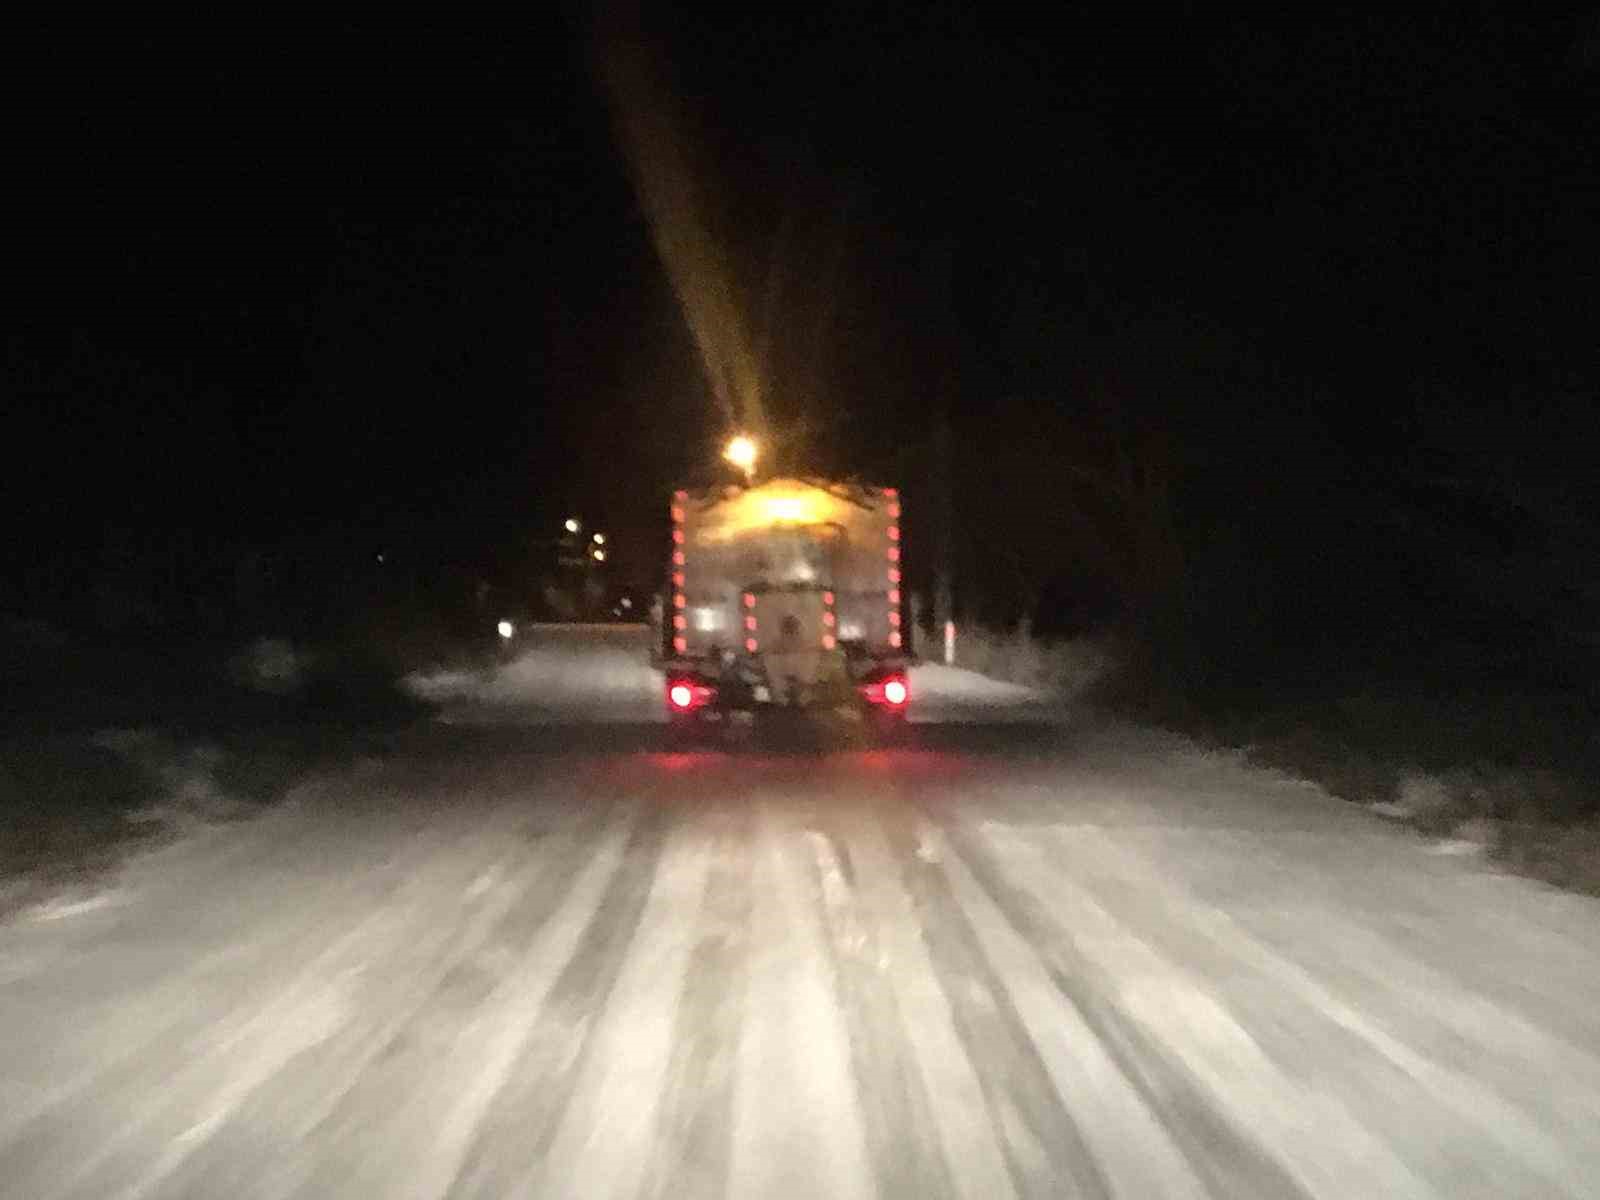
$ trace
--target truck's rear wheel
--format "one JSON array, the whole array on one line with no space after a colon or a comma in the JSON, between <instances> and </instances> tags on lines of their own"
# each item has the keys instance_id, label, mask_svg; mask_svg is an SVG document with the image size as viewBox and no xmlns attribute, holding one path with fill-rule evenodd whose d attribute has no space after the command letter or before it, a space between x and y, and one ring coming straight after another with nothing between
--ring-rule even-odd
<instances>
[{"instance_id":1,"label":"truck's rear wheel","mask_svg":"<svg viewBox=\"0 0 1600 1200\"><path fill-rule=\"evenodd\" d=\"M895 745L904 741L907 727L906 714L902 711L887 711L873 707L866 713L866 725L873 743L881 745Z\"/></svg>"},{"instance_id":2,"label":"truck's rear wheel","mask_svg":"<svg viewBox=\"0 0 1600 1200\"><path fill-rule=\"evenodd\" d=\"M686 716L674 714L667 718L667 740L674 749L690 749L703 744L707 740L708 728L707 723L695 716Z\"/></svg>"}]
</instances>

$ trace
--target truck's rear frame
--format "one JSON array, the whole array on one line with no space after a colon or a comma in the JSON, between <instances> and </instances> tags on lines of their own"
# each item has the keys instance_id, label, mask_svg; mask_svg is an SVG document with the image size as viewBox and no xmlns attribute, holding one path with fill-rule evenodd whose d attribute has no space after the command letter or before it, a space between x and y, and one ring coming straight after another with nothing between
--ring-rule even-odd
<instances>
[{"instance_id":1,"label":"truck's rear frame","mask_svg":"<svg viewBox=\"0 0 1600 1200\"><path fill-rule=\"evenodd\" d=\"M663 664L664 694L669 724L679 733L692 734L717 727L785 715L835 716L855 719L881 735L899 731L906 719L911 699L908 660L860 659L843 688L798 699L785 696L773 687L758 661L748 656L719 664L689 659L670 659Z\"/></svg>"}]
</instances>

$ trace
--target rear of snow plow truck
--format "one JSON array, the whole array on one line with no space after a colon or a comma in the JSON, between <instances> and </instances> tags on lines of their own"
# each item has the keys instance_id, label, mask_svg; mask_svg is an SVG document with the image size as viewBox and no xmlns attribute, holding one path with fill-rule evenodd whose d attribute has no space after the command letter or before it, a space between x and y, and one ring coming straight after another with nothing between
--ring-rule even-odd
<instances>
[{"instance_id":1,"label":"rear of snow plow truck","mask_svg":"<svg viewBox=\"0 0 1600 1200\"><path fill-rule=\"evenodd\" d=\"M674 492L669 573L661 635L667 717L674 730L687 736L745 722L795 720L828 716L860 723L882 738L901 730L910 704L908 631L901 582L900 500L896 489L788 478L760 484Z\"/></svg>"}]
</instances>

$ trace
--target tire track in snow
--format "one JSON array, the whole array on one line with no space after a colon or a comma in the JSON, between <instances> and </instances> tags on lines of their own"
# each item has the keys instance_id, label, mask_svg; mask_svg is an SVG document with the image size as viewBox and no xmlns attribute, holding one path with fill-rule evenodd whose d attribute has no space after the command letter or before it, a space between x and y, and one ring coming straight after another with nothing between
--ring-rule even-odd
<instances>
[{"instance_id":1,"label":"tire track in snow","mask_svg":"<svg viewBox=\"0 0 1600 1200\"><path fill-rule=\"evenodd\" d=\"M897 870L912 901L935 976L947 999L966 1058L974 1066L1017 1196L1109 1198L1112 1189L1056 1087L1010 996L1007 982L999 975L978 942L937 861L939 851L913 826L914 812L908 809L891 822L883 816L897 863L883 863L884 871Z\"/></svg>"},{"instance_id":2,"label":"tire track in snow","mask_svg":"<svg viewBox=\"0 0 1600 1200\"><path fill-rule=\"evenodd\" d=\"M728 1196L783 1200L863 1200L883 1194L876 1189L851 1064L849 1038L828 964L825 932L814 885L815 867L791 824L781 824L776 809L784 798L751 797L757 818L752 875L749 972L739 1044Z\"/></svg>"},{"instance_id":3,"label":"tire track in snow","mask_svg":"<svg viewBox=\"0 0 1600 1200\"><path fill-rule=\"evenodd\" d=\"M570 1101L561 1117L548 1153L510 1192L516 1195L540 1196L566 1194L589 1197L636 1197L654 1147L658 1115L673 1051L679 1004L694 942L693 933L712 859L712 843L689 821L680 819L670 827L654 870L647 899L613 985L598 1011Z\"/></svg>"},{"instance_id":4,"label":"tire track in snow","mask_svg":"<svg viewBox=\"0 0 1600 1200\"><path fill-rule=\"evenodd\" d=\"M1548 1128L1485 1083L1435 1061L1347 1001L1305 967L1279 954L1247 932L1226 913L1167 883L1148 863L1099 833L1048 834L1039 843L1072 877L1103 876L1097 899L1112 918L1140 931L1139 937L1178 968L1209 983L1220 997L1235 996L1234 1010L1265 1010L1267 1015L1252 1025L1286 1072L1314 1067L1320 1090L1338 1093L1376 1137L1390 1136L1397 1154L1412 1157L1429 1178L1451 1180L1451 1195L1491 1197L1549 1194L1585 1195L1590 1191L1597 1164L1576 1162ZM1583 1065L1546 1052L1545 1062L1575 1071ZM1502 1153L1482 1155L1483 1144L1502 1146ZM1409 1127L1408 1136L1392 1138L1393 1131Z\"/></svg>"},{"instance_id":5,"label":"tire track in snow","mask_svg":"<svg viewBox=\"0 0 1600 1200\"><path fill-rule=\"evenodd\" d=\"M658 1114L655 1152L646 1172L640 1200L709 1200L725 1195L729 1173L739 1041L746 998L752 898L754 817L748 806L714 817L712 854L672 1039L672 1052Z\"/></svg>"},{"instance_id":6,"label":"tire track in snow","mask_svg":"<svg viewBox=\"0 0 1600 1200\"><path fill-rule=\"evenodd\" d=\"M1018 1195L1010 1165L1009 1131L996 1121L985 1097L981 1065L973 1061L959 1033L951 1002L929 952L925 912L909 890L885 825L901 830L905 814L872 805L839 816L856 868L854 879L863 913L870 918L881 948L881 984L892 992L902 1023L899 1033L921 1077L933 1119L932 1135L937 1139L954 1194L982 1200Z\"/></svg>"},{"instance_id":7,"label":"tire track in snow","mask_svg":"<svg viewBox=\"0 0 1600 1200\"><path fill-rule=\"evenodd\" d=\"M373 973L351 1003L364 1017L344 1035L317 1049L311 1061L294 1062L256 1092L196 1155L178 1181L189 1193L211 1195L283 1195L305 1184L311 1167L284 1149L306 1144L314 1132L338 1155L348 1144L377 1145L406 1112L395 1097L423 1096L442 1073L440 1059L453 1051L449 1033L472 1022L516 963L525 959L570 893L616 815L611 807L596 805L568 828L543 829L524 821L507 836L491 830L487 836L516 846L500 869L480 875L468 889L461 919L446 923L436 911L418 924L419 939Z\"/></svg>"},{"instance_id":8,"label":"tire track in snow","mask_svg":"<svg viewBox=\"0 0 1600 1200\"><path fill-rule=\"evenodd\" d=\"M1026 838L998 829L985 839L994 850L983 851L966 837L963 855L988 888L994 879L991 855L1002 855L1014 879L999 881L990 893L1027 923L1059 982L1103 1036L1134 1048L1127 1069L1155 1070L1164 1085L1191 1099L1181 1114L1190 1122L1207 1122L1217 1136L1229 1136L1237 1169L1256 1171L1264 1163L1285 1172L1293 1194L1339 1197L1353 1195L1400 1197L1432 1195L1421 1179L1335 1097L1285 1074L1218 1000L1177 964L1159 956L1131 930L1114 921L1087 890L1062 871L1049 868L1036 834ZM1192 1159L1203 1146L1184 1144ZM1254 1139L1242 1130L1260 1131Z\"/></svg>"},{"instance_id":9,"label":"tire track in snow","mask_svg":"<svg viewBox=\"0 0 1600 1200\"><path fill-rule=\"evenodd\" d=\"M43 1076L27 1104L0 1113L0 1158L11 1155L13 1142L31 1135L27 1127L67 1106L98 1107L100 1098L157 1063L177 1059L219 1019L218 1006L247 1007L260 1001L259 990L245 974L251 963L316 953L314 947L330 945L349 929L330 923L328 913L364 912L402 893L413 869L448 853L453 842L434 837L401 840L394 871L343 873L331 878L299 879L295 904L274 906L270 898L291 887L286 875L276 889L262 883L277 884L281 871L265 869L235 844L219 854L228 871L219 873L211 862L196 877L180 873L163 882L168 902L180 902L185 891L214 898L205 913L181 912L180 919L211 927L199 946L179 939L168 927L171 917L154 912L159 897L146 896L74 954L52 981L52 991L67 998L107 987L106 955L176 959L182 970L159 976L137 991L117 972L108 977L121 988L102 1000L98 996L68 1017L55 1007L52 1014L72 1021L74 1057L64 1057L59 1046L25 1039L44 1011L0 1003L0 1055L19 1076L32 1068ZM240 830L245 849L263 852L261 831L247 827ZM249 888L226 887L228 874L246 880ZM159 934L139 926L140 921L161 924ZM176 955L168 946L187 946L188 955ZM16 985L25 993L36 985L23 980ZM284 855L282 846L269 846L275 857ZM72 975L79 969L87 978L80 984ZM87 1065L71 1070L75 1056ZM294 838L296 848L309 837Z\"/></svg>"},{"instance_id":10,"label":"tire track in snow","mask_svg":"<svg viewBox=\"0 0 1600 1200\"><path fill-rule=\"evenodd\" d=\"M959 856L963 867L1024 942L1032 947L1055 987L1087 1026L1214 1195L1232 1200L1292 1200L1309 1194L1258 1138L1238 1128L1219 1111L1213 1097L1165 1045L1119 1008L1115 978L1082 955L1051 909L1010 879L996 857L950 817L928 810L929 820L941 823L946 843ZM1071 921L1070 908L1062 916Z\"/></svg>"},{"instance_id":11,"label":"tire track in snow","mask_svg":"<svg viewBox=\"0 0 1600 1200\"><path fill-rule=\"evenodd\" d=\"M890 1198L913 1197L937 1200L957 1194L939 1142L931 1097L904 1033L904 1015L887 975L890 960L882 940L860 898L848 840L832 827L822 830L811 828L804 831L813 901L819 908L836 995L848 1036L851 1065L878 1194Z\"/></svg>"},{"instance_id":12,"label":"tire track in snow","mask_svg":"<svg viewBox=\"0 0 1600 1200\"><path fill-rule=\"evenodd\" d=\"M1177 1147L1171 1134L1073 1004L1055 985L1035 948L1011 925L956 855L934 834L943 880L997 974L1006 983L1007 992L1060 1097L1078 1125L1114 1195L1135 1200L1156 1196L1165 1200L1198 1200L1211 1194L1192 1165Z\"/></svg>"},{"instance_id":13,"label":"tire track in snow","mask_svg":"<svg viewBox=\"0 0 1600 1200\"><path fill-rule=\"evenodd\" d=\"M647 798L622 854L620 862L566 963L536 1011L525 1017L519 1052L479 1120L448 1193L453 1196L509 1196L549 1152L595 1045L594 1033L612 993L645 908L669 829L670 809L656 798Z\"/></svg>"},{"instance_id":14,"label":"tire track in snow","mask_svg":"<svg viewBox=\"0 0 1600 1200\"><path fill-rule=\"evenodd\" d=\"M528 1008L537 1006L564 970L617 876L634 806L622 803L589 854L579 856L582 869L554 912L545 920L534 943L469 1022L450 1039L450 1053L434 1065L436 1073L413 1092L386 1097L389 1109L410 1102L414 1107L406 1115L413 1138L398 1161L377 1161L365 1151L366 1128L358 1123L345 1143L320 1150L310 1177L297 1180L295 1194L318 1199L328 1195L369 1194L436 1197L448 1190L487 1110L506 1081L529 1036Z\"/></svg>"},{"instance_id":15,"label":"tire track in snow","mask_svg":"<svg viewBox=\"0 0 1600 1200\"><path fill-rule=\"evenodd\" d=\"M345 988L358 963L383 953L403 934L404 914L422 899L488 865L461 851L455 840L438 839L431 854L418 856L419 875L398 882L377 906L355 906L357 918L337 929L319 932L315 953L296 959L293 974L263 991L253 976L229 981L238 998L224 1009L189 1003L183 1021L94 1081L82 1094L40 1116L4 1148L7 1183L29 1197L84 1196L98 1199L133 1184L179 1148L199 1143L217 1119L297 1053L332 1036L349 1016Z\"/></svg>"}]
</instances>

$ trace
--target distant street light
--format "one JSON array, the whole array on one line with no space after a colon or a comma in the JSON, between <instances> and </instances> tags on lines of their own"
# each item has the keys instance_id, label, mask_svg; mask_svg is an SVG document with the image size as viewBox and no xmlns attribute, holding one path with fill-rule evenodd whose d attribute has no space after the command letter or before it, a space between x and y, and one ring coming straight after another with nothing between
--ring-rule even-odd
<instances>
[{"instance_id":1,"label":"distant street light","mask_svg":"<svg viewBox=\"0 0 1600 1200\"><path fill-rule=\"evenodd\" d=\"M724 458L744 473L748 482L752 478L759 451L756 442L748 436L740 434L734 437L729 441L724 451Z\"/></svg>"},{"instance_id":2,"label":"distant street light","mask_svg":"<svg viewBox=\"0 0 1600 1200\"><path fill-rule=\"evenodd\" d=\"M603 545L606 541L605 534L597 532L592 535L593 542L597 545Z\"/></svg>"},{"instance_id":3,"label":"distant street light","mask_svg":"<svg viewBox=\"0 0 1600 1200\"><path fill-rule=\"evenodd\" d=\"M604 562L606 559L606 552L602 549L597 548L592 551L593 558L597 562Z\"/></svg>"},{"instance_id":4,"label":"distant street light","mask_svg":"<svg viewBox=\"0 0 1600 1200\"><path fill-rule=\"evenodd\" d=\"M581 526L579 522L576 518L568 518L565 522L565 528L567 532L575 534L579 532Z\"/></svg>"}]
</instances>

